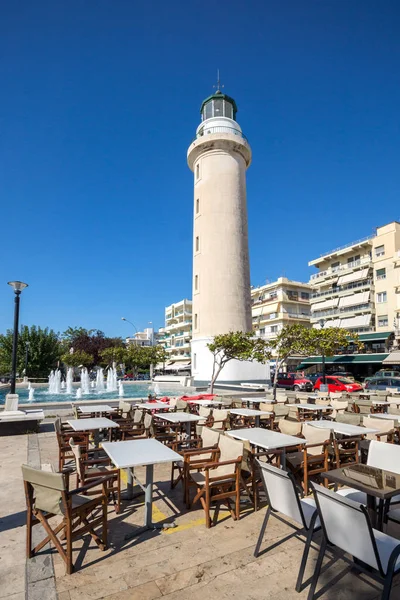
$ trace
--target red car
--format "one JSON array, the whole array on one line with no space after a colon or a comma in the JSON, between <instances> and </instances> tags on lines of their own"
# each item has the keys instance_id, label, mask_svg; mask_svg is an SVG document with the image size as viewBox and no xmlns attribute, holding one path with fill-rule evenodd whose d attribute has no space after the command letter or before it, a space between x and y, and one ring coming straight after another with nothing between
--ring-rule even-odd
<instances>
[{"instance_id":1,"label":"red car","mask_svg":"<svg viewBox=\"0 0 400 600\"><path fill-rule=\"evenodd\" d=\"M363 390L363 388L360 384L352 382L351 380L343 377L333 376L326 376L326 383L328 387L329 392L358 392ZM319 390L321 385L323 384L323 378L321 377L316 380L314 387L314 390Z\"/></svg>"},{"instance_id":2,"label":"red car","mask_svg":"<svg viewBox=\"0 0 400 600\"><path fill-rule=\"evenodd\" d=\"M306 391L312 391L312 382L308 379L300 376L295 373L279 373L278 376L277 387L297 391L301 390Z\"/></svg>"}]
</instances>

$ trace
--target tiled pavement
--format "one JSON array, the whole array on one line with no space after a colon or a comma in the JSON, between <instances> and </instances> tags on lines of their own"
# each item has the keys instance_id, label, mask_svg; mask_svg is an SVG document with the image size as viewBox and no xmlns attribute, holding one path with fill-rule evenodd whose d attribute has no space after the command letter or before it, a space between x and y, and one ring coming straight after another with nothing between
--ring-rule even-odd
<instances>
[{"instance_id":1,"label":"tiled pavement","mask_svg":"<svg viewBox=\"0 0 400 600\"><path fill-rule=\"evenodd\" d=\"M266 543L273 547L257 559L253 557L254 547L264 514L264 509L256 513L244 510L242 519L236 523L224 513L216 527L207 530L204 524L203 511L197 508L190 511L183 510L180 486L172 492L169 488L169 467L156 465L157 498L153 518L160 523L175 520L177 527L161 531L150 532L130 541L125 540L125 536L143 523L142 497L125 505L122 514L117 515L109 508L109 549L103 553L88 539L78 543L74 558L81 567L72 576L65 575L65 566L57 553L53 552L53 558L58 600L150 600L162 597L169 600L237 599L244 600L277 600L306 599L308 588L299 595L293 590L304 542L294 537L282 545L277 543L291 533L291 528L272 518L267 528ZM19 587L12 588L12 581L23 576L25 548L20 516L25 502L18 467L26 458L26 437L0 438L1 457L10 456L0 472L8 482L8 469L13 470L12 483L8 484L8 491L0 486L1 507L8 504L10 509L9 523L17 528L9 530L9 537L0 536L2 558L0 562L0 581L5 575L8 587L16 590L14 595L8 596L0 585L0 598L19 600L25 597ZM318 589L323 589L318 597L324 600L372 600L380 597L381 587L366 577L350 572L344 560L333 558L324 562L329 568L324 568ZM56 441L53 433L39 434L41 463L56 462ZM316 550L311 550L306 578L311 576L316 558ZM7 552L3 563L4 547L12 546L14 559ZM400 598L400 586L392 590L392 599ZM137 469L138 478L144 474Z\"/></svg>"}]
</instances>

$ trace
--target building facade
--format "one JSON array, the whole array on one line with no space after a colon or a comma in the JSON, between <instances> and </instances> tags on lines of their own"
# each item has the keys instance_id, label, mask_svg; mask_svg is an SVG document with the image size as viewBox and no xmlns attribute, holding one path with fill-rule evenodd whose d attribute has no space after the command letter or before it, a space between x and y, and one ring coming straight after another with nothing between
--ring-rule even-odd
<instances>
[{"instance_id":1,"label":"building facade","mask_svg":"<svg viewBox=\"0 0 400 600\"><path fill-rule=\"evenodd\" d=\"M127 345L148 346L154 346L154 328L147 328L142 332L136 332L134 337L129 337L125 340Z\"/></svg>"},{"instance_id":2,"label":"building facade","mask_svg":"<svg viewBox=\"0 0 400 600\"><path fill-rule=\"evenodd\" d=\"M191 367L191 355L190 351L191 347L192 329L192 300L184 299L165 308L165 326L160 334L160 342L164 347L168 355L164 368L165 371L189 371Z\"/></svg>"}]
</instances>

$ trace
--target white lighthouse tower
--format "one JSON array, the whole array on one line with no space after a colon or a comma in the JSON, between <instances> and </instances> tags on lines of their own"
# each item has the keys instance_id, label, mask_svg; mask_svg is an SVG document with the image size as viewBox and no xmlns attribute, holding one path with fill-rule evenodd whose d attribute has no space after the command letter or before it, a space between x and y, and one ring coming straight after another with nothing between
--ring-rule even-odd
<instances>
[{"instance_id":1,"label":"white lighthouse tower","mask_svg":"<svg viewBox=\"0 0 400 600\"><path fill-rule=\"evenodd\" d=\"M196 137L188 149L188 164L194 175L193 275L192 368L195 384L209 383L212 371L212 356L207 346L214 336L232 331L252 331L246 190L246 171L251 162L251 149L236 120L237 107L235 101L218 89L216 93L204 100L201 107L201 122L196 131ZM231 361L222 371L218 381L227 383L264 380L266 368L258 363Z\"/></svg>"}]
</instances>

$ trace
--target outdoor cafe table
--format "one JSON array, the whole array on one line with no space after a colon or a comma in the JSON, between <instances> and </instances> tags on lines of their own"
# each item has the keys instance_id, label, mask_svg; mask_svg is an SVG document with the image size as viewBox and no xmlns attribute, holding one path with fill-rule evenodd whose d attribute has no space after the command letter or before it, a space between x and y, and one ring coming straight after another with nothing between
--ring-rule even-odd
<instances>
[{"instance_id":1,"label":"outdoor cafe table","mask_svg":"<svg viewBox=\"0 0 400 600\"><path fill-rule=\"evenodd\" d=\"M127 469L127 499L132 499L133 495L133 482L135 481L145 493L145 506L144 529L149 529L153 527L152 516L153 487L154 473L154 464L171 463L183 459L180 455L158 441L154 439L145 439L141 440L134 440L115 442L106 442L101 445L117 469ZM143 484L138 480L134 473L134 468L141 466L146 466L146 474L145 483ZM137 535L140 531L133 534Z\"/></svg>"},{"instance_id":2,"label":"outdoor cafe table","mask_svg":"<svg viewBox=\"0 0 400 600\"><path fill-rule=\"evenodd\" d=\"M358 490L366 494L367 498L367 507L370 513L373 526L382 532L383 525L384 510L385 501L389 500L400 493L400 474L361 464L344 467L323 473L322 477L332 482ZM377 509L377 500L380 501Z\"/></svg>"},{"instance_id":3,"label":"outdoor cafe table","mask_svg":"<svg viewBox=\"0 0 400 600\"><path fill-rule=\"evenodd\" d=\"M104 405L97 404L95 405L81 405L77 408L83 413L98 414L100 415L104 413L110 413L114 411L115 409L114 410L111 406L104 404Z\"/></svg>"},{"instance_id":4,"label":"outdoor cafe table","mask_svg":"<svg viewBox=\"0 0 400 600\"><path fill-rule=\"evenodd\" d=\"M318 420L314 421L310 421L308 424L314 427L319 428L328 429L335 432L335 433L347 436L360 436L365 435L371 433L376 433L378 430L370 428L358 426L346 423L342 423L333 421L325 420Z\"/></svg>"},{"instance_id":5,"label":"outdoor cafe table","mask_svg":"<svg viewBox=\"0 0 400 600\"><path fill-rule=\"evenodd\" d=\"M218 400L219 401L213 400L209 400L205 399L203 400L188 400L186 401L190 404L194 404L200 406L206 406L204 407L211 406L220 406L223 404L222 401Z\"/></svg>"},{"instance_id":6,"label":"outdoor cafe table","mask_svg":"<svg viewBox=\"0 0 400 600\"><path fill-rule=\"evenodd\" d=\"M237 409L230 409L230 413L232 414L251 418L251 417L255 417L255 426L258 427L260 426L260 416L263 415L272 415L273 413L269 411L265 411L243 408L239 408Z\"/></svg>"},{"instance_id":7,"label":"outdoor cafe table","mask_svg":"<svg viewBox=\"0 0 400 600\"><path fill-rule=\"evenodd\" d=\"M328 410L332 411L333 407L329 405L321 405L311 404L307 403L301 404L290 403L285 406L294 407L298 410L314 412L318 413L320 417L322 415L321 414L324 410Z\"/></svg>"},{"instance_id":8,"label":"outdoor cafe table","mask_svg":"<svg viewBox=\"0 0 400 600\"><path fill-rule=\"evenodd\" d=\"M399 421L400 419L400 414L382 413L374 413L370 415L374 418L378 418L390 420Z\"/></svg>"},{"instance_id":9,"label":"outdoor cafe table","mask_svg":"<svg viewBox=\"0 0 400 600\"><path fill-rule=\"evenodd\" d=\"M98 433L100 429L110 429L114 428L119 427L119 424L107 418L103 417L98 417L96 418L89 418L75 419L67 420L67 423L71 426L74 431L94 431L94 438L95 446L98 446L99 441L99 437Z\"/></svg>"},{"instance_id":10,"label":"outdoor cafe table","mask_svg":"<svg viewBox=\"0 0 400 600\"><path fill-rule=\"evenodd\" d=\"M284 449L287 447L292 447L306 444L306 440L304 439L261 428L254 428L233 430L229 430L224 433L240 440L247 441L252 445L268 450L273 450ZM282 462L282 468L286 469L286 456L284 450L281 456Z\"/></svg>"},{"instance_id":11,"label":"outdoor cafe table","mask_svg":"<svg viewBox=\"0 0 400 600\"><path fill-rule=\"evenodd\" d=\"M167 403L161 402L152 402L154 403L149 402L145 403L136 403L135 406L148 410L170 410L171 406Z\"/></svg>"},{"instance_id":12,"label":"outdoor cafe table","mask_svg":"<svg viewBox=\"0 0 400 600\"><path fill-rule=\"evenodd\" d=\"M198 415L194 415L190 413L180 412L173 412L169 413L155 413L153 416L166 421L173 423L185 424L186 432L189 439L191 436L191 423L196 422L204 418Z\"/></svg>"},{"instance_id":13,"label":"outdoor cafe table","mask_svg":"<svg viewBox=\"0 0 400 600\"><path fill-rule=\"evenodd\" d=\"M265 396L261 397L243 397L242 396L241 401L247 403L248 407L250 405L258 404L261 402L267 402L267 400Z\"/></svg>"}]
</instances>

